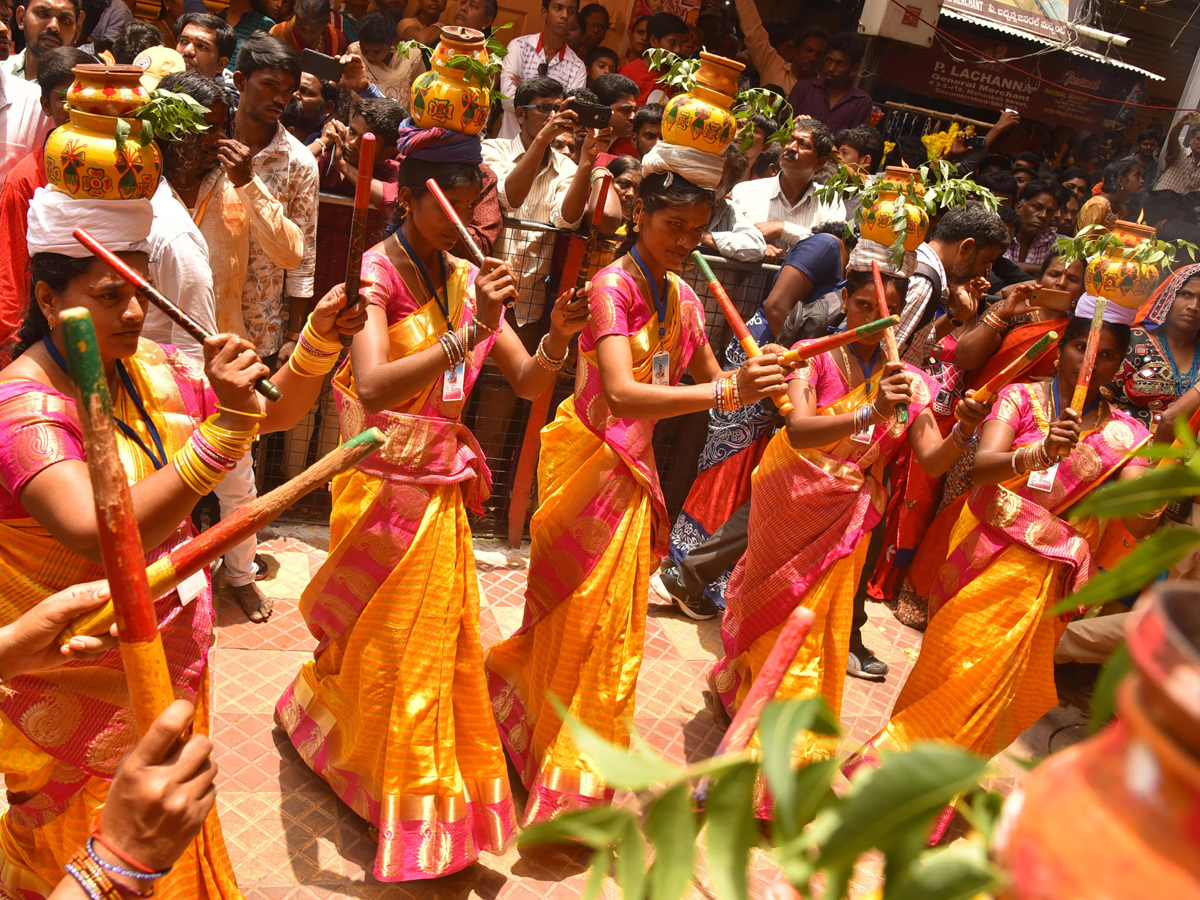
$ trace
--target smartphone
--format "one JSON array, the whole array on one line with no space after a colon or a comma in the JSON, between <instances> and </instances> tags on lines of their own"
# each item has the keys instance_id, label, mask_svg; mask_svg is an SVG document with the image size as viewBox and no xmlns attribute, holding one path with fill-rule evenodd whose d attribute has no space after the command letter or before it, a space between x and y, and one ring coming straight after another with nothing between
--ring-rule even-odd
<instances>
[{"instance_id":1,"label":"smartphone","mask_svg":"<svg viewBox=\"0 0 1200 900\"><path fill-rule=\"evenodd\" d=\"M610 107L604 105L590 103L573 98L567 105L565 109L575 111L578 116L578 125L582 128L603 129L608 127L611 119L612 111Z\"/></svg>"},{"instance_id":2,"label":"smartphone","mask_svg":"<svg viewBox=\"0 0 1200 900\"><path fill-rule=\"evenodd\" d=\"M323 82L337 82L341 80L344 67L339 60L331 56L309 49L304 49L301 55L301 71L314 76Z\"/></svg>"},{"instance_id":3,"label":"smartphone","mask_svg":"<svg viewBox=\"0 0 1200 900\"><path fill-rule=\"evenodd\" d=\"M1071 292L1061 290L1038 287L1032 291L1028 303L1032 306L1061 311L1071 311Z\"/></svg>"},{"instance_id":4,"label":"smartphone","mask_svg":"<svg viewBox=\"0 0 1200 900\"><path fill-rule=\"evenodd\" d=\"M969 149L981 148L985 146L985 136L973 136L964 137L964 146Z\"/></svg>"}]
</instances>

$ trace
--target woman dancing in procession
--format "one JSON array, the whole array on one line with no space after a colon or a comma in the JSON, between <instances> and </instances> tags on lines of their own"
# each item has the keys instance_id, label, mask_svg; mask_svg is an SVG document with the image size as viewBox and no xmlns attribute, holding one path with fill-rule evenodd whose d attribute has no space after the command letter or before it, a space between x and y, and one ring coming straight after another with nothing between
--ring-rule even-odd
<instances>
[{"instance_id":1,"label":"woman dancing in procession","mask_svg":"<svg viewBox=\"0 0 1200 900\"><path fill-rule=\"evenodd\" d=\"M490 259L484 272L448 253L458 235L425 183L434 177L464 221L470 221L481 188L479 140L439 129L419 130L406 123L400 133L399 228L364 255L361 293L368 303L367 325L352 345L350 360L334 377L344 438L375 424L389 435L381 453L335 479L329 556L301 597L301 611L320 644L277 704L277 718L303 758L349 806L380 830L374 876L387 882L438 877L467 867L482 851L503 852L516 824L505 764L484 677L479 618L479 593L467 508L477 511L490 492L490 475L476 440L459 419L468 395L489 353L521 398L532 399L550 385L567 356L569 339L587 323L587 304L565 292L554 305L550 329L532 358L503 318L504 303L517 299L514 276L509 266Z\"/></svg>"},{"instance_id":2,"label":"woman dancing in procession","mask_svg":"<svg viewBox=\"0 0 1200 900\"><path fill-rule=\"evenodd\" d=\"M1143 467L1125 462L1149 437L1139 422L1101 398L1100 387L1116 374L1129 344L1129 327L1106 322L1082 413L1069 408L1084 355L1091 320L1073 318L1062 335L1056 375L1005 388L983 426L973 468L974 488L967 494L951 534L950 551L933 580L929 622L918 661L905 684L888 724L866 747L860 758L872 761L879 750L906 749L919 740L946 740L988 757L1000 752L1057 703L1052 657L1066 624L1064 617L1046 617L1048 611L1092 576L1104 526L1093 517L1069 523L1070 508L1119 470L1122 479L1138 476ZM1146 536L1156 525L1161 511L1119 520L1134 536Z\"/></svg>"},{"instance_id":3,"label":"woman dancing in procession","mask_svg":"<svg viewBox=\"0 0 1200 900\"><path fill-rule=\"evenodd\" d=\"M853 605L871 532L882 516L887 500L882 484L883 470L906 441L929 473L941 475L958 459L988 409L968 398L959 404L960 423L943 439L929 404L939 385L932 377L908 364L882 362L881 333L814 358L790 380L789 396L794 406L783 429L773 437L754 476L748 547L730 582L722 633L725 656L709 674L717 713L735 714L776 640L785 620L799 604L812 609L817 618L775 696L779 697L822 695L835 715L839 715L849 647ZM862 241L851 260L843 295L847 330L879 318L879 307L867 256L870 242ZM882 265L888 310L897 315L903 308L914 255L909 253L904 266ZM810 757L829 755L835 748L829 740L813 738L797 752ZM895 411L899 403L908 404L909 426L897 422Z\"/></svg>"},{"instance_id":4,"label":"woman dancing in procession","mask_svg":"<svg viewBox=\"0 0 1200 900\"><path fill-rule=\"evenodd\" d=\"M111 393L121 461L130 479L133 505L149 563L193 536L190 512L247 450L255 434L292 428L312 406L340 347L338 335L361 327L362 313L340 313L344 298L339 290L324 297L310 317L297 357L272 377L284 397L266 407L254 391L255 380L270 374L247 341L224 334L206 340L204 369L184 353L139 338L147 307L134 289L73 239L71 230L82 226L144 275L148 272L145 245L152 219L149 201L75 201L51 188L40 188L31 202L28 235L33 294L12 363L0 372L0 623L10 623L58 590L103 576L90 482L72 380L67 373L59 320L64 310L81 306L91 314ZM138 740L121 658L115 648L99 657L12 680L13 695L1 697L0 763L11 803L0 822L0 894L32 898L47 896L62 877L64 862L84 844L119 762ZM157 600L156 609L176 695L195 700L195 732L209 732L207 659L214 621L207 577L182 595L176 590ZM158 898L240 898L216 816L211 814L198 838L157 886Z\"/></svg>"},{"instance_id":5,"label":"woman dancing in procession","mask_svg":"<svg viewBox=\"0 0 1200 900\"><path fill-rule=\"evenodd\" d=\"M575 392L559 408L556 419L544 429L538 476L540 504L532 523L532 544L523 624L511 638L490 648L486 660L494 713L510 755L530 792L525 822L547 819L562 809L602 803L613 795L590 760L582 758L552 702L555 697L575 716L609 740L626 747L643 647L649 577L666 551L669 526L650 441L655 420L715 408L726 411L784 390L782 370L772 352L723 374L706 340L702 304L677 273L710 222L715 195L672 172L646 174L635 205L633 245L595 278L590 299L592 321L582 335ZM697 384L679 385L686 371Z\"/></svg>"}]
</instances>

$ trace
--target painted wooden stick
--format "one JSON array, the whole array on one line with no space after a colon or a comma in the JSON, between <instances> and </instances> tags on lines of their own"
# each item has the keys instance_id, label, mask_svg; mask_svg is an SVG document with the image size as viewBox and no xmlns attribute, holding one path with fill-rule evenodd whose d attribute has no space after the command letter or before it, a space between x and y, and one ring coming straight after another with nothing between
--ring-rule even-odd
<instances>
[{"instance_id":1,"label":"painted wooden stick","mask_svg":"<svg viewBox=\"0 0 1200 900\"><path fill-rule=\"evenodd\" d=\"M248 504L152 563L146 570L151 598L158 598L173 590L185 579L217 559L246 538L256 533L286 511L301 497L351 468L383 445L385 438L379 429L371 428L350 439L296 477ZM60 636L60 644L77 635L106 635L114 619L114 609L110 603L74 620Z\"/></svg>"},{"instance_id":2,"label":"painted wooden stick","mask_svg":"<svg viewBox=\"0 0 1200 900\"><path fill-rule=\"evenodd\" d=\"M1051 353L1058 338L1057 332L1052 330L1038 340L1019 357L994 376L979 389L972 394L972 398L982 403L988 402L1006 386L1014 381L1025 371L1041 361L1042 357Z\"/></svg>"},{"instance_id":3,"label":"painted wooden stick","mask_svg":"<svg viewBox=\"0 0 1200 900\"><path fill-rule=\"evenodd\" d=\"M89 474L92 485L99 543L119 631L120 647L139 733L145 735L153 722L175 699L145 569L145 558L126 473L118 451L106 376L89 312L76 308L64 311L60 318L70 375L82 395L78 411L82 426Z\"/></svg>"},{"instance_id":4,"label":"painted wooden stick","mask_svg":"<svg viewBox=\"0 0 1200 900\"><path fill-rule=\"evenodd\" d=\"M899 323L899 316L890 316L858 327L851 330L815 339L802 346L786 351L782 357L782 362L787 365L795 365L802 361L813 358L821 354L872 335Z\"/></svg>"},{"instance_id":5,"label":"painted wooden stick","mask_svg":"<svg viewBox=\"0 0 1200 900\"><path fill-rule=\"evenodd\" d=\"M367 223L370 207L370 197L376 145L376 137L371 133L366 133L361 138L355 195L353 208L345 283L346 303L348 307L357 303L360 285L362 260L366 242ZM342 345L348 347L352 342L352 335L343 334L339 337Z\"/></svg>"},{"instance_id":6,"label":"painted wooden stick","mask_svg":"<svg viewBox=\"0 0 1200 900\"><path fill-rule=\"evenodd\" d=\"M1081 414L1084 408L1094 366L1098 353L1099 342L1103 324L1103 318L1107 303L1106 299L1102 297L1097 297L1088 336L1085 353L1078 380L1072 397L1071 408Z\"/></svg>"},{"instance_id":7,"label":"painted wooden stick","mask_svg":"<svg viewBox=\"0 0 1200 900\"><path fill-rule=\"evenodd\" d=\"M697 250L691 254L702 276L743 350L750 359L761 356L762 352L753 336L749 332L741 316L701 253ZM773 395L772 399L782 414L786 416L792 412L793 407L786 394Z\"/></svg>"},{"instance_id":8,"label":"painted wooden stick","mask_svg":"<svg viewBox=\"0 0 1200 900\"><path fill-rule=\"evenodd\" d=\"M139 273L106 248L85 230L80 228L73 231L75 239L108 265L118 274L144 294L170 319L201 343L211 336L203 327L157 290ZM268 378L264 377L256 381L255 388L260 394L272 402L277 401L283 394Z\"/></svg>"},{"instance_id":9,"label":"painted wooden stick","mask_svg":"<svg viewBox=\"0 0 1200 900\"><path fill-rule=\"evenodd\" d=\"M532 402L520 449L509 500L508 527L508 541L510 548L518 548L522 541L534 475L540 448L540 432L549 414L555 385L553 383ZM571 272L575 272L575 290L582 290L587 282L592 259L600 238L600 226L612 178L607 172L602 179L586 238L571 237L558 286L559 294Z\"/></svg>"},{"instance_id":10,"label":"painted wooden stick","mask_svg":"<svg viewBox=\"0 0 1200 900\"><path fill-rule=\"evenodd\" d=\"M714 756L739 753L746 748L758 726L763 710L772 699L800 649L815 619L814 611L799 605L788 617L765 661L718 746ZM696 787L695 796L701 804L707 792L708 782L707 777ZM713 704L723 703L714 688Z\"/></svg>"},{"instance_id":11,"label":"painted wooden stick","mask_svg":"<svg viewBox=\"0 0 1200 900\"><path fill-rule=\"evenodd\" d=\"M462 221L451 203L435 180L431 178L425 183L438 202L446 216L454 227L476 266L482 267L485 262L485 256Z\"/></svg>"},{"instance_id":12,"label":"painted wooden stick","mask_svg":"<svg viewBox=\"0 0 1200 900\"><path fill-rule=\"evenodd\" d=\"M871 266L877 300L881 318L891 314L888 306L880 268L877 262L872 259ZM889 363L896 362L900 359L894 328L887 328L884 333L884 343L885 361ZM895 412L897 423L906 424L909 418L907 404L901 403L896 405Z\"/></svg>"},{"instance_id":13,"label":"painted wooden stick","mask_svg":"<svg viewBox=\"0 0 1200 900\"><path fill-rule=\"evenodd\" d=\"M1188 422L1188 426L1193 436L1200 434L1200 407L1191 416ZM1164 466L1169 465L1177 461L1176 459L1168 458L1163 458L1157 462L1156 467L1160 468ZM1171 447L1178 450L1184 446L1177 436L1171 443Z\"/></svg>"}]
</instances>

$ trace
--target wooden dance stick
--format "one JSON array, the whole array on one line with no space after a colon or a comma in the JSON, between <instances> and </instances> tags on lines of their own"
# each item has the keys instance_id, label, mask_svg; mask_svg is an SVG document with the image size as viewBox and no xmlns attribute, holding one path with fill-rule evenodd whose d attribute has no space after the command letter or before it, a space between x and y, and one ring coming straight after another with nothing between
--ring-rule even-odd
<instances>
[{"instance_id":1,"label":"wooden dance stick","mask_svg":"<svg viewBox=\"0 0 1200 900\"><path fill-rule=\"evenodd\" d=\"M1191 432L1194 436L1200 433L1200 407L1189 418L1188 425ZM1156 467L1160 468L1177 461L1175 459L1169 458L1163 458L1157 462ZM1177 436L1172 442L1171 447L1178 450L1184 446Z\"/></svg>"},{"instance_id":2,"label":"wooden dance stick","mask_svg":"<svg viewBox=\"0 0 1200 900\"><path fill-rule=\"evenodd\" d=\"M889 316L890 312L887 302L881 271L877 262L872 259L871 266L877 300L881 317ZM887 328L884 333L884 343L885 361L889 363L899 361L900 359L894 328ZM895 412L897 423L906 424L909 418L907 404L901 403L896 405Z\"/></svg>"},{"instance_id":3,"label":"wooden dance stick","mask_svg":"<svg viewBox=\"0 0 1200 900\"><path fill-rule=\"evenodd\" d=\"M92 485L99 543L105 572L108 579L115 619L119 627L120 647L140 735L145 735L154 721L175 699L145 569L143 548L126 474L118 451L106 374L102 363L90 313L77 307L63 312L61 322L70 375L80 391L79 417L82 425L89 474Z\"/></svg>"},{"instance_id":4,"label":"wooden dance stick","mask_svg":"<svg viewBox=\"0 0 1200 900\"><path fill-rule=\"evenodd\" d=\"M786 351L781 358L782 363L790 366L877 333L889 327L893 327L899 323L899 316L890 316L858 327L854 329L809 341L803 346Z\"/></svg>"},{"instance_id":5,"label":"wooden dance stick","mask_svg":"<svg viewBox=\"0 0 1200 900\"><path fill-rule=\"evenodd\" d=\"M85 230L80 228L73 231L74 238L108 265L118 274L144 294L170 319L190 334L193 338L202 343L211 335L174 303L158 291L139 273L106 248ZM255 389L267 399L273 402L279 400L283 393L267 378L263 377L256 382Z\"/></svg>"},{"instance_id":6,"label":"wooden dance stick","mask_svg":"<svg viewBox=\"0 0 1200 900\"><path fill-rule=\"evenodd\" d=\"M694 250L692 255L710 291L716 300L723 315L731 327L740 345L750 359L763 355L754 337L749 333L748 329L736 308L699 250ZM785 393L773 395L772 399L782 414L786 416L792 412L793 408Z\"/></svg>"},{"instance_id":7,"label":"wooden dance stick","mask_svg":"<svg viewBox=\"0 0 1200 900\"><path fill-rule=\"evenodd\" d=\"M1078 380L1072 397L1071 408L1081 414L1084 408L1094 366L1098 353L1099 340L1103 324L1103 318L1107 303L1106 299L1102 297L1097 297L1087 340L1085 353Z\"/></svg>"},{"instance_id":8,"label":"wooden dance stick","mask_svg":"<svg viewBox=\"0 0 1200 900\"><path fill-rule=\"evenodd\" d=\"M540 448L540 432L546 423L552 401L555 386L553 382L543 393L533 400L518 456L518 461L509 500L508 541L510 548L519 548L523 537L525 518L529 505L532 483ZM593 256L601 235L600 226L612 178L607 172L601 180L596 203L586 238L575 236L570 239L559 285L560 294L566 279L573 270L576 274L574 290L579 291L586 286Z\"/></svg>"},{"instance_id":9,"label":"wooden dance stick","mask_svg":"<svg viewBox=\"0 0 1200 900\"><path fill-rule=\"evenodd\" d=\"M785 621L777 639L721 741L714 756L739 753L747 747L758 725L763 711L772 699L795 658L815 619L814 611L799 605ZM707 791L708 781L705 777L697 787L695 797L702 803ZM722 699L714 694L713 705L722 703Z\"/></svg>"},{"instance_id":10,"label":"wooden dance stick","mask_svg":"<svg viewBox=\"0 0 1200 900\"><path fill-rule=\"evenodd\" d=\"M218 558L285 512L304 495L349 469L381 447L385 439L380 429L371 428L347 441L296 477L239 509L210 528L177 547L145 568L151 598L161 597L178 586L181 582ZM65 643L75 635L106 635L114 621L113 604L107 604L99 609L75 619L59 637L59 643Z\"/></svg>"},{"instance_id":11,"label":"wooden dance stick","mask_svg":"<svg viewBox=\"0 0 1200 900\"><path fill-rule=\"evenodd\" d=\"M985 403L991 400L1003 388L1014 381L1025 371L1040 361L1042 357L1053 351L1053 346L1058 338L1058 333L1052 330L1037 341L1023 354L1012 362L971 395L972 399Z\"/></svg>"},{"instance_id":12,"label":"wooden dance stick","mask_svg":"<svg viewBox=\"0 0 1200 900\"><path fill-rule=\"evenodd\" d=\"M450 202L435 180L431 177L425 184L438 202L446 216L454 227L476 266L483 267L485 260L485 256L460 218Z\"/></svg>"},{"instance_id":13,"label":"wooden dance stick","mask_svg":"<svg viewBox=\"0 0 1200 900\"><path fill-rule=\"evenodd\" d=\"M346 303L349 308L357 304L360 284L362 261L365 247L376 142L375 135L366 132L361 138L355 195L352 217L345 284ZM344 347L351 346L353 335L342 334L339 339Z\"/></svg>"}]
</instances>

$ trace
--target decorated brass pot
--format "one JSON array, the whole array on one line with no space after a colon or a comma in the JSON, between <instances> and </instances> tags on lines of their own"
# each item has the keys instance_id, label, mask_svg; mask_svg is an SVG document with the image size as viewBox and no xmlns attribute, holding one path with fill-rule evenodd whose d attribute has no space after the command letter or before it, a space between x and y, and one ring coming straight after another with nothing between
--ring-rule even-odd
<instances>
[{"instance_id":1,"label":"decorated brass pot","mask_svg":"<svg viewBox=\"0 0 1200 900\"><path fill-rule=\"evenodd\" d=\"M913 202L908 195L909 189L919 197L923 195L925 190L918 171L901 167L887 167L879 185L876 197L870 205L862 208L861 214L860 233L862 237L890 247L895 239L894 221L902 213L907 219L907 230L904 246L906 251L915 251L922 242L929 227L929 217L923 205Z\"/></svg>"},{"instance_id":2,"label":"decorated brass pot","mask_svg":"<svg viewBox=\"0 0 1200 900\"><path fill-rule=\"evenodd\" d=\"M463 70L449 67L447 63L454 56L465 55L486 66L489 59L484 34L478 30L456 26L444 26L441 30L441 39L433 54L431 69L414 80L411 95L411 112L414 123L421 128L439 127L471 135L478 134L486 124L491 105L490 85L471 77Z\"/></svg>"},{"instance_id":3,"label":"decorated brass pot","mask_svg":"<svg viewBox=\"0 0 1200 900\"><path fill-rule=\"evenodd\" d=\"M142 126L139 120L88 114L72 110L70 122L54 130L47 139L44 159L49 182L73 197L110 200L144 198L149 199L156 190L162 171L161 157L154 141L143 145L138 142ZM119 150L116 132L119 121L128 122L130 133Z\"/></svg>"},{"instance_id":4,"label":"decorated brass pot","mask_svg":"<svg viewBox=\"0 0 1200 900\"><path fill-rule=\"evenodd\" d=\"M667 143L717 154L722 153L737 133L737 122L730 109L736 92L738 74L746 67L739 62L701 51L701 64L696 76L695 85L687 93L676 95L665 104L662 121L662 137Z\"/></svg>"},{"instance_id":5,"label":"decorated brass pot","mask_svg":"<svg viewBox=\"0 0 1200 900\"><path fill-rule=\"evenodd\" d=\"M1159 270L1155 266L1123 258L1117 248L1092 257L1085 271L1085 289L1088 293L1105 298L1121 306L1132 309L1140 307L1149 297L1159 282ZM1127 248L1135 247L1144 240L1154 239L1156 233L1154 227L1118 220L1112 228L1111 234L1119 239L1122 245Z\"/></svg>"}]
</instances>

